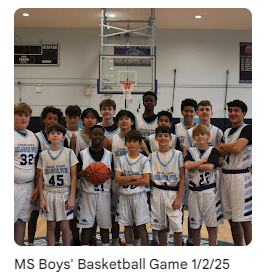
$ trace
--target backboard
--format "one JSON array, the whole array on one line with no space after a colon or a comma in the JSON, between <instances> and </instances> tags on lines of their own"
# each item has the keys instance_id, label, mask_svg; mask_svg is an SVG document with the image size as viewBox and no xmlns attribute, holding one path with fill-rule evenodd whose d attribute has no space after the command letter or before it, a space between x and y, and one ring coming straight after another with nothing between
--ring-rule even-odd
<instances>
[{"instance_id":1,"label":"backboard","mask_svg":"<svg viewBox=\"0 0 268 276\"><path fill-rule=\"evenodd\" d=\"M99 94L123 94L122 89L119 81L134 81L135 85L132 91L132 94L142 94L149 91L157 92L157 82L155 78L155 56L130 56L100 55L100 67L98 85L98 90L97 88Z\"/></svg>"}]
</instances>

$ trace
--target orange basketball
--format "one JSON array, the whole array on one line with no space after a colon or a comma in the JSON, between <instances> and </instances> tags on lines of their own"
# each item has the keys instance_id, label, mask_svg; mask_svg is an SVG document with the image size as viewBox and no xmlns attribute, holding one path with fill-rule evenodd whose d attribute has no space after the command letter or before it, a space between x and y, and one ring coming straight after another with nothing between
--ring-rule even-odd
<instances>
[{"instance_id":1,"label":"orange basketball","mask_svg":"<svg viewBox=\"0 0 268 276\"><path fill-rule=\"evenodd\" d=\"M87 167L87 171L89 175L89 182L97 186L104 183L105 182L109 179L109 170L107 166L104 163L100 162L94 162Z\"/></svg>"}]
</instances>

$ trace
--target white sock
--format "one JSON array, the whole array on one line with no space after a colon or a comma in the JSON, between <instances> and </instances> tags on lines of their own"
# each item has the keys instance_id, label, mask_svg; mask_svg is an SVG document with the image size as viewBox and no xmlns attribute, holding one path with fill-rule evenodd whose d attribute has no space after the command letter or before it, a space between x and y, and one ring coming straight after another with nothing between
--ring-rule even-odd
<instances>
[{"instance_id":1,"label":"white sock","mask_svg":"<svg viewBox=\"0 0 268 276\"><path fill-rule=\"evenodd\" d=\"M102 246L109 246L109 243L102 243Z\"/></svg>"}]
</instances>

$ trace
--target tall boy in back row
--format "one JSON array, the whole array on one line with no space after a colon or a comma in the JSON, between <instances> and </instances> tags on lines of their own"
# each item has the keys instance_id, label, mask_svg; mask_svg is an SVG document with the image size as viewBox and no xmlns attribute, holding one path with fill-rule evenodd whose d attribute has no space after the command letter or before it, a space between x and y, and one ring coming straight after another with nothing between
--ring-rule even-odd
<instances>
[{"instance_id":1,"label":"tall boy in back row","mask_svg":"<svg viewBox=\"0 0 268 276\"><path fill-rule=\"evenodd\" d=\"M244 124L244 118L247 112L247 107L245 103L239 100L235 100L228 103L228 113L229 119L232 124L232 128L227 129L222 140L217 147L220 155L224 157L220 182L220 193L222 204L223 218L229 220L235 245L243 245L243 236L247 245L252 241L252 226L251 222L252 218L252 177L249 169L252 165L252 126Z\"/></svg>"}]
</instances>

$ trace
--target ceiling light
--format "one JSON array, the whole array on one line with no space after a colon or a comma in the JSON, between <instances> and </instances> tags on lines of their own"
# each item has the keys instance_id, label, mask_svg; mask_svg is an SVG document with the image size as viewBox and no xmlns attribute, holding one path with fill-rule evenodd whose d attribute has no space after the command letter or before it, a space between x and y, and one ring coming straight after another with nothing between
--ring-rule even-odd
<instances>
[{"instance_id":1,"label":"ceiling light","mask_svg":"<svg viewBox=\"0 0 268 276\"><path fill-rule=\"evenodd\" d=\"M29 14L27 13L23 13L23 16L29 16Z\"/></svg>"},{"instance_id":2,"label":"ceiling light","mask_svg":"<svg viewBox=\"0 0 268 276\"><path fill-rule=\"evenodd\" d=\"M110 14L109 17L115 17L115 14Z\"/></svg>"},{"instance_id":3,"label":"ceiling light","mask_svg":"<svg viewBox=\"0 0 268 276\"><path fill-rule=\"evenodd\" d=\"M195 18L197 19L199 19L203 16L199 15L196 15Z\"/></svg>"}]
</instances>

